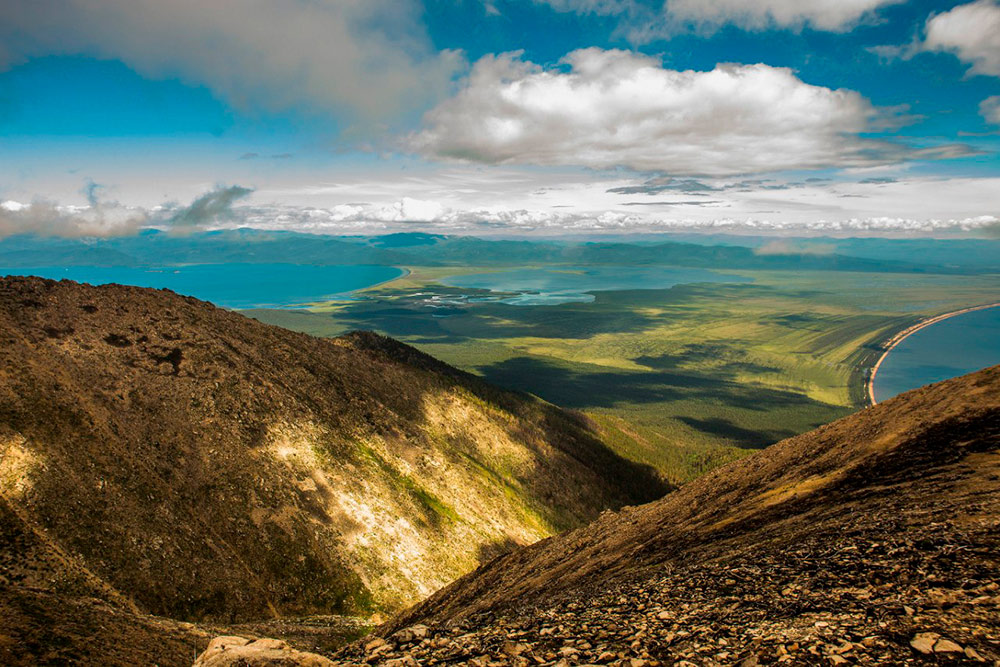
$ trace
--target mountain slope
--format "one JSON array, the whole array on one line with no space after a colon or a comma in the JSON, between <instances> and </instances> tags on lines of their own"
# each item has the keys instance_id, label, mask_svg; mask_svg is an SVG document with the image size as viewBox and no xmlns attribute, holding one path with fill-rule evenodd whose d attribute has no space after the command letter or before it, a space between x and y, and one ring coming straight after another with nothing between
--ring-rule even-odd
<instances>
[{"instance_id":1,"label":"mountain slope","mask_svg":"<svg viewBox=\"0 0 1000 667\"><path fill-rule=\"evenodd\" d=\"M606 508L652 498L666 491L652 474L611 454L581 419L527 396L502 392L396 342L367 333L326 341L278 329L170 292L116 286L94 287L38 279L0 278L0 536L0 586L102 599L116 608L190 620L229 621L290 614L368 612L410 604L501 551L585 522ZM32 567L49 574L31 579Z\"/></svg>"},{"instance_id":2,"label":"mountain slope","mask_svg":"<svg viewBox=\"0 0 1000 667\"><path fill-rule=\"evenodd\" d=\"M687 660L696 664L772 663L813 664L896 664L931 653L938 659L1000 659L1000 370L1000 366L913 391L717 470L648 505L606 514L590 525L499 557L398 617L379 631L384 636L417 622L434 627L424 645L394 641L377 649L383 661L407 652L421 658L455 661L488 654L505 663L566 658L569 663ZM365 648L357 645L340 656L348 660L365 658Z\"/></svg>"}]
</instances>

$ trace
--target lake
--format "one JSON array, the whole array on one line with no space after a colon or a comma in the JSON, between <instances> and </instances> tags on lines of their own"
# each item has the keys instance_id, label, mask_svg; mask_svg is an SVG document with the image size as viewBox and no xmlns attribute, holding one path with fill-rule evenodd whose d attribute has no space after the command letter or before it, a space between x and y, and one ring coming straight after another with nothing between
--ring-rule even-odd
<instances>
[{"instance_id":1,"label":"lake","mask_svg":"<svg viewBox=\"0 0 1000 667\"><path fill-rule=\"evenodd\" d=\"M881 402L898 394L924 385L958 376L1000 363L1000 308L991 308L959 315L936 323L918 331L906 338L888 354L875 377L874 389L876 401Z\"/></svg>"},{"instance_id":2,"label":"lake","mask_svg":"<svg viewBox=\"0 0 1000 667\"><path fill-rule=\"evenodd\" d=\"M749 278L723 274L703 269L650 267L609 266L605 267L568 267L525 269L460 275L443 278L440 282L449 286L474 289L485 289L500 293L514 293L514 296L499 297L495 300L505 303L524 306L557 304L575 302L593 302L593 291L611 291L645 289L665 289L679 284L731 282L752 282Z\"/></svg>"},{"instance_id":3,"label":"lake","mask_svg":"<svg viewBox=\"0 0 1000 667\"><path fill-rule=\"evenodd\" d=\"M406 272L394 267L367 265L339 265L329 266L282 264L233 264L209 264L153 268L111 267L39 267L8 269L0 268L0 275L34 275L57 280L66 279L93 284L117 283L144 287L163 288L211 302L222 307L237 309L250 308L285 308L336 297L399 277Z\"/></svg>"}]
</instances>

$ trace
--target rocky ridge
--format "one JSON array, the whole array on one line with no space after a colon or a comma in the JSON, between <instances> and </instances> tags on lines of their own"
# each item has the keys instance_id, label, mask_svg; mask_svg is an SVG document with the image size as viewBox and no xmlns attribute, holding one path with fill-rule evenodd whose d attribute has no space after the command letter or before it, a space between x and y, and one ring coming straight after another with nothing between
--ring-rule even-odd
<instances>
[{"instance_id":1,"label":"rocky ridge","mask_svg":"<svg viewBox=\"0 0 1000 667\"><path fill-rule=\"evenodd\" d=\"M334 656L341 664L613 665L803 665L1000 664L1000 366L909 393L720 469L653 503L605 515L591 525L499 557Z\"/></svg>"},{"instance_id":2,"label":"rocky ridge","mask_svg":"<svg viewBox=\"0 0 1000 667\"><path fill-rule=\"evenodd\" d=\"M159 648L166 653L160 664L185 664L209 636L198 627L176 634L172 619L212 626L309 615L385 613L408 605L505 550L584 523L607 508L652 499L667 490L651 471L619 458L603 444L585 419L525 395L502 391L393 340L364 332L326 341L281 329L166 291L9 277L0 279L0 609L0 663L143 662ZM67 614L78 603L87 613Z\"/></svg>"}]
</instances>

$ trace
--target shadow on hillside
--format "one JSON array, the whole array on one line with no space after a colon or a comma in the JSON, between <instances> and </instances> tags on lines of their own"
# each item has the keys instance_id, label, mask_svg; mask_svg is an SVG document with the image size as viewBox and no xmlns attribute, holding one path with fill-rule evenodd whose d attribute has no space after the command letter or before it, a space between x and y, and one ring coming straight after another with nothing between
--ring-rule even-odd
<instances>
[{"instance_id":1,"label":"shadow on hillside","mask_svg":"<svg viewBox=\"0 0 1000 667\"><path fill-rule=\"evenodd\" d=\"M582 370L588 366L565 364L527 356L507 360L478 368L487 382L532 393L563 407L578 409L601 407L611 407L622 404L640 404L682 400L701 400L757 411L813 404L812 400L802 394L747 385L727 380L665 371Z\"/></svg>"},{"instance_id":2,"label":"shadow on hillside","mask_svg":"<svg viewBox=\"0 0 1000 667\"><path fill-rule=\"evenodd\" d=\"M793 431L781 430L757 431L741 427L726 418L713 418L699 419L691 417L677 417L680 421L695 429L708 434L730 440L745 448L759 449L797 434Z\"/></svg>"},{"instance_id":3,"label":"shadow on hillside","mask_svg":"<svg viewBox=\"0 0 1000 667\"><path fill-rule=\"evenodd\" d=\"M509 537L505 538L481 545L478 549L476 558L479 565L482 566L499 557L523 546Z\"/></svg>"},{"instance_id":4,"label":"shadow on hillside","mask_svg":"<svg viewBox=\"0 0 1000 667\"><path fill-rule=\"evenodd\" d=\"M519 488L528 492L523 499L531 509L557 530L573 528L593 519L604 509L616 509L624 504L639 504L660 498L672 489L651 466L626 459L615 452L598 437L596 426L583 414L565 410L538 400L520 391L501 388L485 382L481 377L456 369L410 346L389 338L368 332L355 332L344 338L356 347L415 368L435 373L425 382L404 384L384 376L392 370L383 367L381 379L396 387L384 392L386 404L413 423L423 422L429 429L436 426L423 412L424 393L434 393L452 383L462 387L493 408L499 408L518 420L505 420L509 430L533 456L532 471L516 474L491 453L482 454L479 432L459 429L448 436L452 446L477 469L513 491Z\"/></svg>"},{"instance_id":5,"label":"shadow on hillside","mask_svg":"<svg viewBox=\"0 0 1000 667\"><path fill-rule=\"evenodd\" d=\"M728 361L745 355L735 347L717 343L693 343L683 346L677 353L652 356L642 356L635 358L635 362L657 371L677 370L692 363L728 360L712 367L712 376L731 379L745 373L756 374L778 373L782 369L745 361Z\"/></svg>"},{"instance_id":6,"label":"shadow on hillside","mask_svg":"<svg viewBox=\"0 0 1000 667\"><path fill-rule=\"evenodd\" d=\"M571 303L549 306L521 306L499 303L478 303L467 306L429 306L423 302L404 299L391 303L368 301L350 305L336 313L335 319L351 328L375 330L394 337L403 337L415 343L455 343L473 340L496 340L527 335L539 337L565 339L585 339L599 334L640 331L655 324L656 320L627 308L602 309L586 303Z\"/></svg>"}]
</instances>

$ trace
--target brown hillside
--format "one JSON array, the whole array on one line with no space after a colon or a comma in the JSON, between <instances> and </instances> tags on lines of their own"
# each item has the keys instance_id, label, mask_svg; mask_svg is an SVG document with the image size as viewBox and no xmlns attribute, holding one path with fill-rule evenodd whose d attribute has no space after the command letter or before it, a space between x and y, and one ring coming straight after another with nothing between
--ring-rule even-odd
<instances>
[{"instance_id":1,"label":"brown hillside","mask_svg":"<svg viewBox=\"0 0 1000 667\"><path fill-rule=\"evenodd\" d=\"M399 634L386 646L354 646L340 657L350 662L377 653L376 663L408 653L421 659L457 662L483 656L505 665L564 660L568 663L679 664L901 664L911 660L991 662L1000 658L1000 366L908 393L724 467L651 504L604 515L591 525L503 555L400 616L379 631L384 636L417 622L432 626L425 643L406 643Z\"/></svg>"},{"instance_id":2,"label":"brown hillside","mask_svg":"<svg viewBox=\"0 0 1000 667\"><path fill-rule=\"evenodd\" d=\"M273 615L372 611L410 604L512 545L528 543L592 519L604 509L651 499L666 491L651 473L613 455L593 434L585 421L531 397L499 391L399 343L367 333L326 341L279 329L171 292L11 277L0 280L0 584L9 603L15 590L99 598L116 608L184 619L241 620Z\"/></svg>"}]
</instances>

